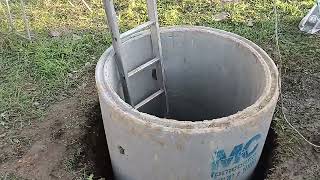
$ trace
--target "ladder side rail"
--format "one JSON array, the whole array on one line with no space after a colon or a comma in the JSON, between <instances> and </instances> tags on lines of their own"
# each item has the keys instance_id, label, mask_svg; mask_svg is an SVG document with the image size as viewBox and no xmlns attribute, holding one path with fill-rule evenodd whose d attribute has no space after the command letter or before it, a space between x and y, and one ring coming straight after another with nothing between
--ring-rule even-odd
<instances>
[{"instance_id":1,"label":"ladder side rail","mask_svg":"<svg viewBox=\"0 0 320 180\"><path fill-rule=\"evenodd\" d=\"M149 21L150 21L154 22L154 25L150 27L151 33L151 37L153 52L156 57L159 57L160 61L161 70L162 78L162 84L163 90L165 94L166 112L165 116L168 116L169 114L169 107L167 91L166 86L166 79L165 72L163 66L164 63L163 62L162 49L160 36L159 25L158 17L156 0L147 0L147 6Z\"/></svg>"},{"instance_id":2,"label":"ladder side rail","mask_svg":"<svg viewBox=\"0 0 320 180\"><path fill-rule=\"evenodd\" d=\"M108 26L111 32L112 38L112 43L115 54L116 62L120 76L120 80L123 88L123 92L125 100L125 101L131 105L133 105L129 91L128 84L128 76L124 66L122 54L121 49L121 42L119 28L117 21L117 17L116 14L112 0L103 0L105 12L107 16L107 18Z\"/></svg>"}]
</instances>

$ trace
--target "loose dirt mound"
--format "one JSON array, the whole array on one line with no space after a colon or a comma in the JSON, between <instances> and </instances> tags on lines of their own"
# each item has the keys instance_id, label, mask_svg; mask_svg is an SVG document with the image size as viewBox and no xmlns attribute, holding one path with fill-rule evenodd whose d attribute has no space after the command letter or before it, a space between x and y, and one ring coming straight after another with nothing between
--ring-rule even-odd
<instances>
[{"instance_id":1,"label":"loose dirt mound","mask_svg":"<svg viewBox=\"0 0 320 180\"><path fill-rule=\"evenodd\" d=\"M0 165L0 173L13 174L14 177L29 179L39 179L43 180L54 179L74 179L78 177L82 177L84 173L93 174L97 177L112 177L111 168L108 164L109 158L101 117L100 109L98 102L97 94L95 88L94 79L89 79L90 83L72 97L64 100L56 104L49 108L42 122L23 131L21 135L28 137L34 142L29 150L19 159Z\"/></svg>"}]
</instances>

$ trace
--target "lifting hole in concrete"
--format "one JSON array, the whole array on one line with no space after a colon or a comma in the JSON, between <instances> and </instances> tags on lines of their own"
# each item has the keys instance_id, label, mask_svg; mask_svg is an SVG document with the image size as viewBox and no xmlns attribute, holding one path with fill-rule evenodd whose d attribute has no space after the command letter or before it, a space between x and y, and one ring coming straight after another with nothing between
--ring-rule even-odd
<instances>
[{"instance_id":1,"label":"lifting hole in concrete","mask_svg":"<svg viewBox=\"0 0 320 180\"><path fill-rule=\"evenodd\" d=\"M157 77L157 73L156 69L152 69L152 78L155 80L159 79Z\"/></svg>"},{"instance_id":2,"label":"lifting hole in concrete","mask_svg":"<svg viewBox=\"0 0 320 180\"><path fill-rule=\"evenodd\" d=\"M122 146L118 146L119 152L120 154L124 155L125 154L125 150Z\"/></svg>"}]
</instances>

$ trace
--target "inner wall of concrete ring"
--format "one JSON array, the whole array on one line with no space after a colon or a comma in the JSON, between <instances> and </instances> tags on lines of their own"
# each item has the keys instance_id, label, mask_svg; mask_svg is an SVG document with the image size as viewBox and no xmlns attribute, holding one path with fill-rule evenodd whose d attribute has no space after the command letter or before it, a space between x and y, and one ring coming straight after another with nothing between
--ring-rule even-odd
<instances>
[{"instance_id":1,"label":"inner wall of concrete ring","mask_svg":"<svg viewBox=\"0 0 320 180\"><path fill-rule=\"evenodd\" d=\"M279 94L277 69L270 57L260 48L253 43L237 35L216 29L201 27L172 27L161 29L161 39L163 48L164 66L166 75L171 119L162 118L163 98L159 98L151 107L139 111L132 108L122 100L121 87L112 48L107 49L98 62L96 69L96 80L106 135L114 173L116 179L125 180L160 180L181 179L185 180L204 179L247 179L252 174L261 154ZM150 34L146 31L131 37L123 45L127 69L132 69L152 58ZM130 86L129 88L137 88L148 85L148 83ZM138 94L135 101L139 101L144 95Z\"/></svg>"}]
</instances>

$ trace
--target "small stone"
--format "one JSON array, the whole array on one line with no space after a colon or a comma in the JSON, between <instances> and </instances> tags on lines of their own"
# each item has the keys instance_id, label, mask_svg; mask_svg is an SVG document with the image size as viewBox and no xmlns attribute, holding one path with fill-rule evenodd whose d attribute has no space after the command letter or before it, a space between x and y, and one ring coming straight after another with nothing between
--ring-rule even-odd
<instances>
[{"instance_id":1,"label":"small stone","mask_svg":"<svg viewBox=\"0 0 320 180\"><path fill-rule=\"evenodd\" d=\"M40 103L36 101L36 102L33 103L34 106L39 106L40 104Z\"/></svg>"},{"instance_id":2,"label":"small stone","mask_svg":"<svg viewBox=\"0 0 320 180\"><path fill-rule=\"evenodd\" d=\"M19 139L13 139L13 142L17 144L21 142L20 141Z\"/></svg>"},{"instance_id":3,"label":"small stone","mask_svg":"<svg viewBox=\"0 0 320 180\"><path fill-rule=\"evenodd\" d=\"M49 32L49 35L52 37L60 37L61 33L59 31L53 30Z\"/></svg>"},{"instance_id":4,"label":"small stone","mask_svg":"<svg viewBox=\"0 0 320 180\"><path fill-rule=\"evenodd\" d=\"M0 138L2 138L6 136L6 133L4 133L0 135Z\"/></svg>"},{"instance_id":5,"label":"small stone","mask_svg":"<svg viewBox=\"0 0 320 180\"><path fill-rule=\"evenodd\" d=\"M73 78L73 74L72 73L68 73L67 75L69 78Z\"/></svg>"},{"instance_id":6,"label":"small stone","mask_svg":"<svg viewBox=\"0 0 320 180\"><path fill-rule=\"evenodd\" d=\"M82 37L78 35L74 34L72 36L73 40L80 40Z\"/></svg>"},{"instance_id":7,"label":"small stone","mask_svg":"<svg viewBox=\"0 0 320 180\"><path fill-rule=\"evenodd\" d=\"M251 20L250 18L247 22L247 26L252 27L254 26L252 18Z\"/></svg>"},{"instance_id":8,"label":"small stone","mask_svg":"<svg viewBox=\"0 0 320 180\"><path fill-rule=\"evenodd\" d=\"M78 88L80 89L84 89L87 85L87 83L82 83L82 85Z\"/></svg>"},{"instance_id":9,"label":"small stone","mask_svg":"<svg viewBox=\"0 0 320 180\"><path fill-rule=\"evenodd\" d=\"M89 67L91 65L90 62L86 62L84 66L87 67Z\"/></svg>"},{"instance_id":10,"label":"small stone","mask_svg":"<svg viewBox=\"0 0 320 180\"><path fill-rule=\"evenodd\" d=\"M7 119L8 118L6 112L4 112L0 114L0 119Z\"/></svg>"},{"instance_id":11,"label":"small stone","mask_svg":"<svg viewBox=\"0 0 320 180\"><path fill-rule=\"evenodd\" d=\"M227 12L222 12L220 13L215 15L214 17L215 21L222 21L227 19L230 18L230 14Z\"/></svg>"},{"instance_id":12,"label":"small stone","mask_svg":"<svg viewBox=\"0 0 320 180\"><path fill-rule=\"evenodd\" d=\"M313 75L317 77L318 78L320 78L320 73L314 73Z\"/></svg>"}]
</instances>

